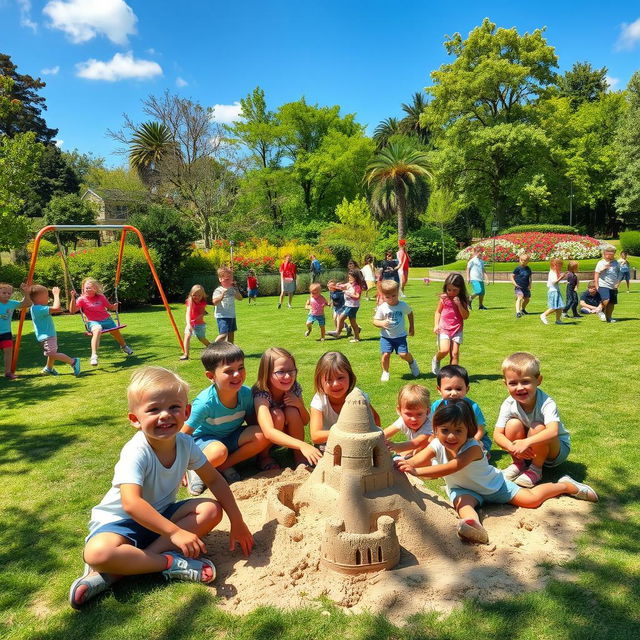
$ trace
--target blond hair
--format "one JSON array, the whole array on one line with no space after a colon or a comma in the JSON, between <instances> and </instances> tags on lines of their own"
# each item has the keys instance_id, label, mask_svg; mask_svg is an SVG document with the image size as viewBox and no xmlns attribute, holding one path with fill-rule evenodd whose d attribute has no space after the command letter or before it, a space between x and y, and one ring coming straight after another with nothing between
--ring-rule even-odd
<instances>
[{"instance_id":1,"label":"blond hair","mask_svg":"<svg viewBox=\"0 0 640 640\"><path fill-rule=\"evenodd\" d=\"M9 289L13 294L14 288L11 284L3 282L0 282L0 289L7 288L5 289Z\"/></svg>"},{"instance_id":2,"label":"blond hair","mask_svg":"<svg viewBox=\"0 0 640 640\"><path fill-rule=\"evenodd\" d=\"M321 293L322 291L322 287L320 283L314 283L310 285L309 290L311 294L315 293L316 292Z\"/></svg>"},{"instance_id":3,"label":"blond hair","mask_svg":"<svg viewBox=\"0 0 640 640\"><path fill-rule=\"evenodd\" d=\"M82 280L81 285L81 291L84 292L85 284L92 284L98 294L103 294L103 287L101 283L95 279L91 277L87 277Z\"/></svg>"},{"instance_id":4,"label":"blond hair","mask_svg":"<svg viewBox=\"0 0 640 640\"><path fill-rule=\"evenodd\" d=\"M175 373L163 367L157 366L148 366L137 369L132 375L127 390L127 397L129 410L133 411L139 401L143 393L149 391L154 391L159 389L174 390L184 396L185 402L188 400L189 384Z\"/></svg>"},{"instance_id":5,"label":"blond hair","mask_svg":"<svg viewBox=\"0 0 640 640\"><path fill-rule=\"evenodd\" d=\"M294 357L290 352L283 348L277 347L270 347L262 355L260 360L256 382L253 388L262 391L269 391L269 379L273 371L274 362L279 358L289 358L293 363L293 368L298 369Z\"/></svg>"},{"instance_id":6,"label":"blond hair","mask_svg":"<svg viewBox=\"0 0 640 640\"><path fill-rule=\"evenodd\" d=\"M383 294L391 294L399 292L399 284L393 280L388 279L386 280L382 280L380 284L380 289Z\"/></svg>"},{"instance_id":7,"label":"blond hair","mask_svg":"<svg viewBox=\"0 0 640 640\"><path fill-rule=\"evenodd\" d=\"M405 407L410 408L426 408L428 412L430 405L430 394L428 389L422 385L414 383L410 383L403 386L399 391L397 399L397 406L400 408Z\"/></svg>"},{"instance_id":8,"label":"blond hair","mask_svg":"<svg viewBox=\"0 0 640 640\"><path fill-rule=\"evenodd\" d=\"M203 299L206 299L206 292L203 286L199 284L194 284L196 285L193 285L187 297L187 301L193 299L194 294L198 293L199 291L201 294Z\"/></svg>"},{"instance_id":9,"label":"blond hair","mask_svg":"<svg viewBox=\"0 0 640 640\"><path fill-rule=\"evenodd\" d=\"M521 375L528 375L536 378L540 376L540 360L533 355L527 352L517 352L505 358L502 364L502 368L503 376L508 371L513 371Z\"/></svg>"},{"instance_id":10,"label":"blond hair","mask_svg":"<svg viewBox=\"0 0 640 640\"><path fill-rule=\"evenodd\" d=\"M225 274L231 275L233 274L233 270L228 267L223 266L219 268L218 267L217 274L219 279L221 279Z\"/></svg>"},{"instance_id":11,"label":"blond hair","mask_svg":"<svg viewBox=\"0 0 640 640\"><path fill-rule=\"evenodd\" d=\"M550 259L550 269L554 269L554 270L558 271L562 268L563 262L562 258L556 257Z\"/></svg>"},{"instance_id":12,"label":"blond hair","mask_svg":"<svg viewBox=\"0 0 640 640\"><path fill-rule=\"evenodd\" d=\"M576 261L573 260L568 262L567 269L572 272L576 271L578 269L579 265L577 261Z\"/></svg>"}]
</instances>

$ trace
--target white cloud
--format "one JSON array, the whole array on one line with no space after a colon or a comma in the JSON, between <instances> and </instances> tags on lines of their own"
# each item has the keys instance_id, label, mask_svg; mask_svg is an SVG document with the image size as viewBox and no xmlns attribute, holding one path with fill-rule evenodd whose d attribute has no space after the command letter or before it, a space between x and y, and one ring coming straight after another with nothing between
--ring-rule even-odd
<instances>
[{"instance_id":1,"label":"white cloud","mask_svg":"<svg viewBox=\"0 0 640 640\"><path fill-rule=\"evenodd\" d=\"M105 62L93 59L77 64L77 76L83 78L91 80L98 80L112 82L125 79L147 79L155 76L162 75L162 68L155 62L147 60L135 59L131 51L124 54L116 53L111 60Z\"/></svg>"},{"instance_id":2,"label":"white cloud","mask_svg":"<svg viewBox=\"0 0 640 640\"><path fill-rule=\"evenodd\" d=\"M620 80L619 78L609 77L611 76L605 76L605 81L607 85L610 90L614 90L617 85L619 84Z\"/></svg>"},{"instance_id":3,"label":"white cloud","mask_svg":"<svg viewBox=\"0 0 640 640\"><path fill-rule=\"evenodd\" d=\"M138 19L131 8L122 0L52 0L44 7L43 11L51 20L51 27L65 32L74 44L86 42L99 35L104 35L117 45L127 45L128 36L136 33L136 23Z\"/></svg>"},{"instance_id":4,"label":"white cloud","mask_svg":"<svg viewBox=\"0 0 640 640\"><path fill-rule=\"evenodd\" d=\"M179 87L183 87L188 86L188 82L181 77L177 77L176 82L176 86Z\"/></svg>"},{"instance_id":5,"label":"white cloud","mask_svg":"<svg viewBox=\"0 0 640 640\"><path fill-rule=\"evenodd\" d=\"M616 46L616 50L632 50L640 41L640 17L631 23L623 23L621 26L621 31Z\"/></svg>"},{"instance_id":6,"label":"white cloud","mask_svg":"<svg viewBox=\"0 0 640 640\"><path fill-rule=\"evenodd\" d=\"M37 31L37 24L31 18L31 0L18 0L19 9L20 15L20 22L21 26L27 27L33 30L34 32Z\"/></svg>"},{"instance_id":7,"label":"white cloud","mask_svg":"<svg viewBox=\"0 0 640 640\"><path fill-rule=\"evenodd\" d=\"M40 72L44 75L56 75L60 72L60 68L57 64L56 66L49 68L43 68Z\"/></svg>"},{"instance_id":8,"label":"white cloud","mask_svg":"<svg viewBox=\"0 0 640 640\"><path fill-rule=\"evenodd\" d=\"M240 103L236 101L231 105L218 104L214 105L211 119L216 122L221 123L229 124L236 121L242 117L241 107Z\"/></svg>"},{"instance_id":9,"label":"white cloud","mask_svg":"<svg viewBox=\"0 0 640 640\"><path fill-rule=\"evenodd\" d=\"M53 141L58 148L60 148L63 146L64 142L65 141L61 139L57 139Z\"/></svg>"}]
</instances>

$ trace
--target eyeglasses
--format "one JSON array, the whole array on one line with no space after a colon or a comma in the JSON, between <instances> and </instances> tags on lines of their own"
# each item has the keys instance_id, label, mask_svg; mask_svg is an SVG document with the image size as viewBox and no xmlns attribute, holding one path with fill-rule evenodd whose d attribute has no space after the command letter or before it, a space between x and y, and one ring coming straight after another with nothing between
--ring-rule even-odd
<instances>
[{"instance_id":1,"label":"eyeglasses","mask_svg":"<svg viewBox=\"0 0 640 640\"><path fill-rule=\"evenodd\" d=\"M288 376L291 377L295 377L298 371L297 369L291 369L289 370L285 370L273 371L273 375L280 379L284 378Z\"/></svg>"}]
</instances>

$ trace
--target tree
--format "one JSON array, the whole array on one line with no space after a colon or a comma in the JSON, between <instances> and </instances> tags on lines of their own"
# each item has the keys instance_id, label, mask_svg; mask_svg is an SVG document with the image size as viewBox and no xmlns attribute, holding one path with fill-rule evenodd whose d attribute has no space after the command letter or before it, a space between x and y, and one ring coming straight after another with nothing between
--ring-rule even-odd
<instances>
[{"instance_id":1,"label":"tree","mask_svg":"<svg viewBox=\"0 0 640 640\"><path fill-rule=\"evenodd\" d=\"M431 222L437 224L441 233L442 257L442 264L445 265L445 226L450 223L456 218L462 207L452 191L441 186L439 186L430 194L428 207L425 216L427 222Z\"/></svg>"},{"instance_id":2,"label":"tree","mask_svg":"<svg viewBox=\"0 0 640 640\"><path fill-rule=\"evenodd\" d=\"M377 144L377 148L379 149L387 145L391 137L400 133L400 124L397 118L389 117L380 122L374 130L373 137Z\"/></svg>"},{"instance_id":3,"label":"tree","mask_svg":"<svg viewBox=\"0 0 640 640\"><path fill-rule=\"evenodd\" d=\"M161 177L161 166L163 161L167 156L178 152L178 148L172 136L172 132L167 125L157 122L145 122L136 128L129 142L129 162L131 167L136 170L141 180L152 192L156 190Z\"/></svg>"},{"instance_id":4,"label":"tree","mask_svg":"<svg viewBox=\"0 0 640 640\"><path fill-rule=\"evenodd\" d=\"M92 153L82 153L76 149L69 152L61 152L66 163L75 173L78 179L81 184L86 184L87 179L90 172L96 169L104 169L104 158L97 156Z\"/></svg>"},{"instance_id":5,"label":"tree","mask_svg":"<svg viewBox=\"0 0 640 640\"><path fill-rule=\"evenodd\" d=\"M407 210L415 203L421 200L428 190L428 180L432 178L429 160L424 152L417 150L406 143L393 143L379 151L367 168L366 179L368 186L372 189L370 199L373 209L381 216L392 214L397 217L398 239L405 238Z\"/></svg>"},{"instance_id":6,"label":"tree","mask_svg":"<svg viewBox=\"0 0 640 640\"><path fill-rule=\"evenodd\" d=\"M31 131L35 133L37 142L49 143L57 134L57 130L49 128L41 114L46 109L45 98L37 93L47 85L39 79L35 79L28 75L19 74L9 55L0 53L0 77L12 81L0 84L0 99L8 101L14 105L12 109L0 109L0 137L2 134L12 137L18 134Z\"/></svg>"},{"instance_id":7,"label":"tree","mask_svg":"<svg viewBox=\"0 0 640 640\"><path fill-rule=\"evenodd\" d=\"M572 68L559 77L557 82L560 96L569 98L573 108L577 108L581 104L588 102L593 102L597 100L605 94L608 88L608 84L606 79L607 71L606 66L595 70L589 62L575 62Z\"/></svg>"},{"instance_id":8,"label":"tree","mask_svg":"<svg viewBox=\"0 0 640 640\"><path fill-rule=\"evenodd\" d=\"M407 115L399 122L399 128L401 132L414 136L425 146L429 144L431 136L429 127L421 123L421 116L427 107L427 100L425 94L421 92L417 92L413 94L411 103L402 103L402 109Z\"/></svg>"},{"instance_id":9,"label":"tree","mask_svg":"<svg viewBox=\"0 0 640 640\"><path fill-rule=\"evenodd\" d=\"M95 224L96 216L96 211L76 194L68 194L52 197L44 212L45 225L88 225ZM66 247L69 243L73 243L75 249L79 238L88 234L76 231L59 232L60 242Z\"/></svg>"}]
</instances>

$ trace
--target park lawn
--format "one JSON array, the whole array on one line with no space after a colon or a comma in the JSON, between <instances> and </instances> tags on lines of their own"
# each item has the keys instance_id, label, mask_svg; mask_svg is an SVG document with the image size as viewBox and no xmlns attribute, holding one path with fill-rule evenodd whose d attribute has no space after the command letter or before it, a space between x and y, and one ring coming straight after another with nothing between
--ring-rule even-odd
<instances>
[{"instance_id":1,"label":"park lawn","mask_svg":"<svg viewBox=\"0 0 640 640\"><path fill-rule=\"evenodd\" d=\"M165 583L156 576L124 581L81 612L72 612L67 603L68 587L82 569L81 552L90 510L107 491L120 449L133 433L126 420L125 390L131 373L140 364L158 364L177 370L191 385L192 398L206 385L196 345L190 361L178 363L178 346L161 306L123 313L125 333L137 355L125 359L109 336L104 337L99 368L88 367L89 346L77 316L56 319L61 350L83 358L84 373L76 380L63 364L57 379L38 375L44 359L28 325L20 358L19 382L0 381L3 409L0 431L0 469L3 479L1 512L0 637L10 639L166 639L237 638L241 639L348 638L373 640L380 638L468 640L514 636L520 639L636 638L640 612L640 481L635 470L640 438L637 422L640 294L621 294L616 325L607 325L590 316L562 326L544 326L535 315L519 319L514 318L511 286L489 285L485 312L474 311L466 324L460 362L469 369L472 381L471 397L478 402L492 426L505 393L499 369L502 358L514 350L530 350L541 358L545 390L556 399L573 439L570 461L548 476L551 480L567 472L592 484L601 495L585 534L580 538L578 556L566 564L566 581L551 581L545 589L493 603L465 601L451 615L423 614L414 617L402 628L390 624L384 616L347 615L327 603L311 601L306 609L287 612L265 607L245 616L233 616L217 608L215 589L193 584ZM316 342L317 329L305 340L303 297L297 296L294 310L276 309L275 298L261 298L255 307L239 303L237 340L247 354L248 385L255 380L260 353L271 344L285 346L295 354L307 403L311 400L314 365L323 352L336 347L345 352L386 425L395 418L395 397L399 386L411 379L406 364L393 358L390 383L379 382L377 331L368 322L374 304L365 302L358 318L365 329L362 343ZM416 316L416 334L409 346L425 372L434 351L433 313L440 285L413 281L406 290ZM530 308L535 314L545 309L545 285L535 283ZM434 377L426 373L421 379L435 396ZM502 468L508 461L497 452L493 457ZM180 323L184 316L182 305L175 308ZM209 316L209 332L214 335L214 320Z\"/></svg>"}]
</instances>

